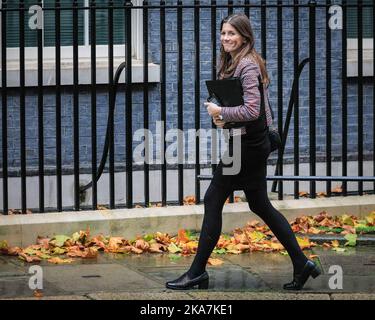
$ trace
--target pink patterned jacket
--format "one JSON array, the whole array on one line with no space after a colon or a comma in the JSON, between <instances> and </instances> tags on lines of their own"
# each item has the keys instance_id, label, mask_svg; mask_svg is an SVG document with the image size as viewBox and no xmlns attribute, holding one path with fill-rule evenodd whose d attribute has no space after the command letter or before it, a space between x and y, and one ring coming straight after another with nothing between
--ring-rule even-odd
<instances>
[{"instance_id":1,"label":"pink patterned jacket","mask_svg":"<svg viewBox=\"0 0 375 320\"><path fill-rule=\"evenodd\" d=\"M243 95L244 105L233 107L222 107L221 114L224 122L240 122L256 120L260 114L260 108L261 98L258 86L259 86L258 76L260 75L260 70L259 65L249 58L245 57L239 63L232 77L239 77L242 83L244 96ZM268 90L264 87L265 95L264 93L266 110L267 122L269 127L272 123L272 117L267 97L268 95ZM239 133L242 135L246 133L246 129L245 126L236 129L240 129ZM232 136L236 133L230 128L230 135Z\"/></svg>"}]
</instances>

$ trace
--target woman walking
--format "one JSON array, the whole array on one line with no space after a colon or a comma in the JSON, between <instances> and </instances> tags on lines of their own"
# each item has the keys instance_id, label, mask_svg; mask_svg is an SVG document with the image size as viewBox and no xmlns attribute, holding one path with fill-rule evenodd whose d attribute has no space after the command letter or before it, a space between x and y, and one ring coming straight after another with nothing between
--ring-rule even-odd
<instances>
[{"instance_id":1,"label":"woman walking","mask_svg":"<svg viewBox=\"0 0 375 320\"><path fill-rule=\"evenodd\" d=\"M309 276L316 277L321 273L318 267L304 255L288 222L284 216L274 208L268 199L266 177L267 160L270 153L270 143L267 133L267 127L273 123L270 109L266 99L265 103L261 105L261 95L259 89L259 75L264 85L264 96L268 95L267 88L269 80L264 61L254 48L254 35L248 17L243 14L233 14L224 19L221 24L221 52L218 79L234 77L239 77L242 83L244 104L236 107L221 107L213 103L205 103L208 112L217 127L223 127L226 122L244 122L244 126L234 131L230 128L229 139L229 149L233 150L233 135L239 131L241 135L241 168L239 173L235 175L223 175L223 161L218 165L204 198L204 208L205 212L196 256L189 270L177 279L166 283L166 287L172 289L190 289L195 286L204 289L208 288L209 277L206 268L207 262L220 237L222 226L222 209L227 198L235 190L243 190L246 196L251 211L258 215L268 226L287 251L293 263L293 281L284 285L285 290L298 290L302 289Z\"/></svg>"}]
</instances>

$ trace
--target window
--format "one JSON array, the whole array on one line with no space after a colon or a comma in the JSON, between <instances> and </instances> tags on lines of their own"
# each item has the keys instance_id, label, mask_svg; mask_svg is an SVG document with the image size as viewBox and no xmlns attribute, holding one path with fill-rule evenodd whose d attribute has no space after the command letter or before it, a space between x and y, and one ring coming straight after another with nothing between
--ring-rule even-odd
<instances>
[{"instance_id":1,"label":"window","mask_svg":"<svg viewBox=\"0 0 375 320\"><path fill-rule=\"evenodd\" d=\"M19 86L19 11L7 11L7 50L8 86ZM80 84L90 84L91 54L90 31L90 10L78 9L78 16L79 73ZM55 66L55 10L43 10L43 53L44 85L51 85L55 84L54 74ZM108 9L96 9L96 43L97 83L108 83ZM61 42L62 77L62 84L72 84L73 54L73 10L61 10L60 16L61 22L60 26ZM26 9L25 14L25 26L26 86L36 85L37 79L37 29L29 29L29 18L36 14L30 14ZM142 82L143 78L141 70L143 66L142 61L143 54L142 11L132 9L132 39L133 75L133 82ZM113 9L114 57L114 68L124 61L125 51L125 23L124 10L120 9ZM149 63L150 82L158 81L158 66ZM55 0L42 0L44 8L55 8ZM60 0L61 8L72 8L72 0ZM38 5L38 0L24 0L25 8L29 8L34 5ZM96 0L96 7L108 6L108 0ZM78 0L78 8L89 6L89 0ZM8 8L19 8L19 1L8 2ZM123 5L123 0L114 0L114 6ZM142 0L137 0L132 3L136 5L142 4Z\"/></svg>"},{"instance_id":2,"label":"window","mask_svg":"<svg viewBox=\"0 0 375 320\"><path fill-rule=\"evenodd\" d=\"M362 15L363 19L362 18L363 30L363 38L373 38L373 7L364 7L362 11ZM358 38L358 25L357 21L358 15L358 9L354 7L349 7L347 10L347 22L348 38ZM373 5L373 0L362 0L363 5ZM348 0L348 4L353 5L357 5L359 0Z\"/></svg>"},{"instance_id":3,"label":"window","mask_svg":"<svg viewBox=\"0 0 375 320\"><path fill-rule=\"evenodd\" d=\"M10 11L7 15L7 48L19 47L19 12L15 11ZM61 46L73 46L73 41L72 23L73 17L73 10L60 10L61 27ZM53 47L55 44L55 11L51 10L44 11L43 41L44 47ZM96 16L97 31L96 44L107 44L108 26L108 11L105 9L96 9ZM88 10L84 10L78 9L78 42L81 46L90 42L90 24L86 22L90 19ZM124 11L116 9L114 12L114 44L124 44L124 30L123 26L124 16ZM26 47L32 47L37 46L37 35L35 31L27 27L30 15L26 12L25 17L25 43ZM61 8L72 8L72 0L60 0ZM43 6L47 8L53 8L56 0L43 0ZM34 5L38 5L38 1L32 0L25 0L25 8L29 8ZM78 7L88 6L88 0L78 0ZM12 2L8 4L8 8L18 8L20 2ZM105 0L96 0L96 6L105 6L107 5Z\"/></svg>"},{"instance_id":4,"label":"window","mask_svg":"<svg viewBox=\"0 0 375 320\"><path fill-rule=\"evenodd\" d=\"M373 22L374 24L373 7L362 7L363 43L363 76L373 76L373 65L374 61L373 54L374 46ZM348 77L357 77L358 75L358 8L354 7L348 7L347 12L347 25L348 39L347 43L348 51ZM362 0L363 5L374 5L373 0ZM351 5L357 5L359 0L348 0L347 3Z\"/></svg>"}]
</instances>

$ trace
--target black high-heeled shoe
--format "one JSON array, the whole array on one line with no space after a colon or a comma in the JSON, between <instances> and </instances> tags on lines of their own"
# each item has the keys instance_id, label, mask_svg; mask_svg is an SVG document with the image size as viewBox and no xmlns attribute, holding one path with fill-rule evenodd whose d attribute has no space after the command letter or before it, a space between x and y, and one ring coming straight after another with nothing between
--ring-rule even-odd
<instances>
[{"instance_id":1,"label":"black high-heeled shoe","mask_svg":"<svg viewBox=\"0 0 375 320\"><path fill-rule=\"evenodd\" d=\"M282 287L286 290L301 290L308 279L310 275L311 276L315 279L317 277L321 274L321 271L312 260L308 260L300 273L296 274L294 274L294 278L292 282L286 284Z\"/></svg>"},{"instance_id":2,"label":"black high-heeled shoe","mask_svg":"<svg viewBox=\"0 0 375 320\"><path fill-rule=\"evenodd\" d=\"M199 290L200 289L208 289L209 279L208 273L205 271L204 273L199 276L194 278L190 278L187 272L185 273L177 279L172 281L168 281L166 284L166 288L172 289L175 290L185 290L192 289L193 287L198 285Z\"/></svg>"}]
</instances>

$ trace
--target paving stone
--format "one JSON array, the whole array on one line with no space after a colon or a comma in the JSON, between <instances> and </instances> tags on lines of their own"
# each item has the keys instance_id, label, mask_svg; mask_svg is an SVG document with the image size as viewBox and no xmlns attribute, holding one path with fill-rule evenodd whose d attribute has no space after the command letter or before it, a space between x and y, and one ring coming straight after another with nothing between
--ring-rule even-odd
<instances>
[{"instance_id":1,"label":"paving stone","mask_svg":"<svg viewBox=\"0 0 375 320\"><path fill-rule=\"evenodd\" d=\"M226 267L220 266L208 268L209 277L209 289L220 290L265 290L269 288L262 279L257 275L247 271L238 266L232 265ZM162 269L142 270L159 279L164 282L178 278L182 274L186 271L186 269L168 268L164 268Z\"/></svg>"},{"instance_id":2,"label":"paving stone","mask_svg":"<svg viewBox=\"0 0 375 320\"><path fill-rule=\"evenodd\" d=\"M6 298L27 297L33 297L34 290L30 289L29 284L29 277L21 276L17 277L8 277L0 279L0 298L2 299ZM69 293L59 288L53 284L48 282L44 280L43 283L43 295L48 296L65 295Z\"/></svg>"},{"instance_id":3,"label":"paving stone","mask_svg":"<svg viewBox=\"0 0 375 320\"><path fill-rule=\"evenodd\" d=\"M289 256L285 256L278 253L251 252L238 255L227 255L223 256L225 260L231 263L250 270L256 273L263 272L288 274L292 273L292 264Z\"/></svg>"},{"instance_id":4,"label":"paving stone","mask_svg":"<svg viewBox=\"0 0 375 320\"><path fill-rule=\"evenodd\" d=\"M284 292L283 285L291 281L292 279L292 274L288 275L267 274L263 273L259 275L272 290ZM322 275L315 279L309 278L304 287L302 292L331 292L330 287L329 289L328 284L329 278Z\"/></svg>"},{"instance_id":5,"label":"paving stone","mask_svg":"<svg viewBox=\"0 0 375 320\"><path fill-rule=\"evenodd\" d=\"M375 276L343 276L343 289L334 289L330 287L330 277L333 275L322 275L315 279L309 278L304 287L303 291L308 292L312 292L336 293L343 292L362 292L375 293ZM283 291L283 284L291 281L293 278L281 275L260 274L259 275L272 290Z\"/></svg>"},{"instance_id":6,"label":"paving stone","mask_svg":"<svg viewBox=\"0 0 375 320\"><path fill-rule=\"evenodd\" d=\"M189 294L193 297L200 300L330 300L329 294L316 294L306 293L304 294L268 292L206 292L190 292Z\"/></svg>"},{"instance_id":7,"label":"paving stone","mask_svg":"<svg viewBox=\"0 0 375 320\"><path fill-rule=\"evenodd\" d=\"M4 299L0 299L3 300L75 300L90 300L89 298L81 295L61 295L59 296L44 296L39 298L35 297L26 297L20 298Z\"/></svg>"},{"instance_id":8,"label":"paving stone","mask_svg":"<svg viewBox=\"0 0 375 320\"><path fill-rule=\"evenodd\" d=\"M354 292L369 293L375 293L375 274L371 275L373 276L345 276L344 274L343 281L343 290L341 291L347 292L351 292L356 293ZM336 292L339 290L335 290Z\"/></svg>"},{"instance_id":9,"label":"paving stone","mask_svg":"<svg viewBox=\"0 0 375 320\"><path fill-rule=\"evenodd\" d=\"M4 277L21 276L27 274L20 268L19 268L13 264L8 262L6 259L2 259L0 256L0 278Z\"/></svg>"},{"instance_id":10,"label":"paving stone","mask_svg":"<svg viewBox=\"0 0 375 320\"><path fill-rule=\"evenodd\" d=\"M192 300L192 297L186 293L178 292L120 292L116 293L101 293L91 294L87 296L90 298L96 300Z\"/></svg>"},{"instance_id":11,"label":"paving stone","mask_svg":"<svg viewBox=\"0 0 375 320\"><path fill-rule=\"evenodd\" d=\"M314 251L319 255L319 259L322 265L325 274L328 274L331 266L341 266L343 270L343 275L350 275L369 276L375 274L375 247L362 247L354 248L346 247L344 252L337 252L330 250L326 250L322 249Z\"/></svg>"},{"instance_id":12,"label":"paving stone","mask_svg":"<svg viewBox=\"0 0 375 320\"><path fill-rule=\"evenodd\" d=\"M332 294L331 297L334 300L375 300L375 294L355 293L351 293L353 294Z\"/></svg>"},{"instance_id":13,"label":"paving stone","mask_svg":"<svg viewBox=\"0 0 375 320\"><path fill-rule=\"evenodd\" d=\"M47 266L43 268L45 278L51 283L67 291L77 293L93 293L99 291L116 291L148 289L153 288L164 288L163 284L154 281L144 275L123 266L116 264L101 264L93 265L89 264L87 265L80 265L78 269L76 265Z\"/></svg>"}]
</instances>

